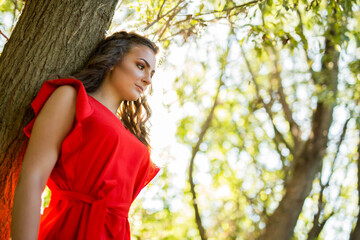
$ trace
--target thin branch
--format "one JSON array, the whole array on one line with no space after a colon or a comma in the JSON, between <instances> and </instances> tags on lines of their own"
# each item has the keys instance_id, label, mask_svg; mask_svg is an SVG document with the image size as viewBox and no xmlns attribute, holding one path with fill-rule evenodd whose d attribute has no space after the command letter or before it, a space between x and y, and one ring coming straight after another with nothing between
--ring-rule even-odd
<instances>
[{"instance_id":1,"label":"thin branch","mask_svg":"<svg viewBox=\"0 0 360 240\"><path fill-rule=\"evenodd\" d=\"M349 122L352 117L350 116L346 121L343 127L341 135L339 140L337 144L337 148L331 167L331 171L326 183L324 184L321 183L321 178L322 173L321 171L320 180L320 187L321 185L320 193L318 201L318 209L317 213L314 217L313 226L309 232L308 235L308 240L312 240L317 238L321 232L326 223L329 218L335 214L334 210L326 217L320 222L320 217L323 212L324 206L325 205L323 200L324 190L330 185L330 181L335 170L335 163L338 158L339 151L345 137L347 131L347 127Z\"/></svg>"},{"instance_id":2,"label":"thin branch","mask_svg":"<svg viewBox=\"0 0 360 240\"><path fill-rule=\"evenodd\" d=\"M259 191L258 192L255 197L249 197L246 193L246 192L241 189L242 183L244 182L240 181L233 184L239 186L238 191L244 196L247 201L251 206L255 213L263 219L269 217L267 213L267 210L265 206L262 207L262 209L259 209L258 203L256 201L257 197L259 200L259 193L263 191L267 187L265 186ZM224 163L228 165L228 168L231 173L231 178L229 179L235 179L236 182L237 178L236 173L236 169L234 169L230 166L228 161L227 161ZM236 126L235 131L239 137L240 135L241 137L241 133ZM236 122L232 119L233 124L237 125ZM252 161L255 165L256 164L253 157L252 159L254 160ZM238 155L238 161L240 161L239 155ZM243 149L244 148L244 144L241 148ZM239 153L241 151L240 149ZM272 191L271 191L272 193L274 192ZM233 146L236 147L238 146Z\"/></svg>"},{"instance_id":3,"label":"thin branch","mask_svg":"<svg viewBox=\"0 0 360 240\"><path fill-rule=\"evenodd\" d=\"M246 191L240 190L240 192L246 200L253 210L257 215L263 217L261 218L266 218L269 216L266 213L266 209L264 206L262 210L258 207L256 202L256 198L259 197L259 194L263 189L257 193L255 197L250 197L244 192Z\"/></svg>"},{"instance_id":4,"label":"thin branch","mask_svg":"<svg viewBox=\"0 0 360 240\"><path fill-rule=\"evenodd\" d=\"M301 141L301 132L302 132L299 126L295 121L292 116L292 111L288 103L287 102L287 97L285 93L283 88L282 81L279 68L279 61L274 46L270 46L274 59L273 63L274 63L275 74L273 75L276 79L278 84L278 88L279 100L283 108L284 113L285 117L289 124L291 133L294 140L294 142L295 146L299 146L298 145Z\"/></svg>"},{"instance_id":5,"label":"thin branch","mask_svg":"<svg viewBox=\"0 0 360 240\"><path fill-rule=\"evenodd\" d=\"M196 24L192 24L190 28L184 29L181 26L179 31L170 35L170 36L163 38L162 37L166 30L169 26L170 25L173 27L178 26L182 23L189 22L190 20L195 21L201 24L210 23L216 22L222 19L227 19L230 17L237 15L238 13L229 14L226 16L220 16L213 19L207 20L202 19L200 18L196 18L196 16L205 15L205 14L196 15L188 14L182 15L178 15L179 12L187 6L187 3L179 9L174 13L169 18L159 29L151 33L151 35L157 35L159 36L158 41L165 41L174 37L175 36L185 32L188 32L188 30L193 28ZM144 29L145 30L149 29L151 27L160 20L166 15L170 12L176 11L176 7L175 7L161 17L160 15L160 18L158 13L158 18L155 20ZM171 21L175 16L185 16L186 18L173 23L170 23ZM229 10L234 9L243 6L243 5L239 6L235 6ZM225 11L230 9L226 9L222 11ZM263 0L259 0L260 3Z\"/></svg>"},{"instance_id":6,"label":"thin branch","mask_svg":"<svg viewBox=\"0 0 360 240\"><path fill-rule=\"evenodd\" d=\"M160 17L159 18L160 12L162 9L162 5L158 14L157 20L156 18L151 24L150 24L144 28L144 31L148 29L158 22L159 21L165 17L169 14L177 9L177 7L185 0L179 0L179 1L176 5L176 6L171 9L163 15ZM165 0L164 0L163 5L165 2ZM187 4L186 2L185 7Z\"/></svg>"},{"instance_id":7,"label":"thin branch","mask_svg":"<svg viewBox=\"0 0 360 240\"><path fill-rule=\"evenodd\" d=\"M321 185L320 196L319 194L318 205L318 210L315 216L314 215L313 225L310 231L309 231L307 239L309 240L313 240L317 238L320 233L322 229L325 224L324 221L320 223L320 216L323 211L324 206L323 197L324 190L327 188L323 185ZM321 181L321 176L320 178L320 183ZM330 215L331 215L334 213L332 212ZM326 222L328 218L327 218L325 222Z\"/></svg>"},{"instance_id":8,"label":"thin branch","mask_svg":"<svg viewBox=\"0 0 360 240\"><path fill-rule=\"evenodd\" d=\"M303 47L307 63L308 63L308 68L312 78L314 85L315 83L315 79L314 75L315 73L313 70L311 65L312 63L308 54L308 43L306 38L304 34L303 26L302 15L301 17L301 13L297 8L297 11L296 11L299 18L299 27L300 31L296 33L300 34L299 35L303 44Z\"/></svg>"},{"instance_id":9,"label":"thin branch","mask_svg":"<svg viewBox=\"0 0 360 240\"><path fill-rule=\"evenodd\" d=\"M308 235L308 236L307 240L316 240L323 229L326 223L335 213L333 210L328 216L324 218L324 219L320 224L319 222L315 223L314 224ZM315 215L318 217L321 215L319 214Z\"/></svg>"},{"instance_id":10,"label":"thin branch","mask_svg":"<svg viewBox=\"0 0 360 240\"><path fill-rule=\"evenodd\" d=\"M200 23L201 24L205 25L205 23L214 23L226 17L219 17L214 19L208 20L206 20L194 18L189 19L189 18L182 20L176 22L171 24L172 28L173 27L180 25L182 23L187 22L190 20L196 21ZM170 39L180 34L196 27L196 24L194 24L189 27L184 29L183 27L179 27L180 30L158 41L165 41ZM155 32L150 35L152 35L158 32L159 31L155 31ZM188 16L190 16L189 14Z\"/></svg>"},{"instance_id":11,"label":"thin branch","mask_svg":"<svg viewBox=\"0 0 360 240\"><path fill-rule=\"evenodd\" d=\"M194 29L195 26L191 26L191 27L183 29L180 30L173 34L172 34L169 36L165 38L158 40L161 41L165 41L170 39L180 34L182 34L188 32L193 29Z\"/></svg>"},{"instance_id":12,"label":"thin branch","mask_svg":"<svg viewBox=\"0 0 360 240\"><path fill-rule=\"evenodd\" d=\"M9 39L0 29L0 33L8 42Z\"/></svg>"},{"instance_id":13,"label":"thin branch","mask_svg":"<svg viewBox=\"0 0 360 240\"><path fill-rule=\"evenodd\" d=\"M164 5L166 1L167 0L163 0L163 2L161 6L157 15L158 20L159 19Z\"/></svg>"},{"instance_id":14,"label":"thin branch","mask_svg":"<svg viewBox=\"0 0 360 240\"><path fill-rule=\"evenodd\" d=\"M272 60L274 68L274 73L271 75L276 79L278 86L277 91L279 96L279 100L282 106L284 113L285 118L286 120L289 124L291 134L294 141L294 145L296 149L300 149L302 148L298 145L301 141L301 130L299 126L295 121L292 116L292 111L288 103L287 102L287 97L284 91L282 83L281 74L280 75L281 70L279 68L279 60L277 52L274 46L273 46L271 42L269 45L265 45L265 50L267 50L269 46L271 53L267 52L270 57L270 58L274 58ZM263 27L265 28L265 23L263 11L264 11L262 8L261 12L262 12L261 16L262 22Z\"/></svg>"},{"instance_id":15,"label":"thin branch","mask_svg":"<svg viewBox=\"0 0 360 240\"><path fill-rule=\"evenodd\" d=\"M196 14L193 16L200 16L212 14L216 13L229 12L233 10L234 9L241 8L251 5L264 1L262 0L255 0L253 1L239 5L229 8L221 10L216 10L209 12Z\"/></svg>"},{"instance_id":16,"label":"thin branch","mask_svg":"<svg viewBox=\"0 0 360 240\"><path fill-rule=\"evenodd\" d=\"M282 79L281 79L277 68L277 74L276 72L279 88L278 86L279 99L284 111L284 114L286 119L289 123L291 132L295 141L295 145L296 144L300 141L301 134L301 130L299 126L294 120L292 116L292 112L286 100L287 98L286 94L284 92L282 84Z\"/></svg>"},{"instance_id":17,"label":"thin branch","mask_svg":"<svg viewBox=\"0 0 360 240\"><path fill-rule=\"evenodd\" d=\"M165 25L163 25L161 32L158 37L159 42L160 41L162 36L163 35L170 24L171 20L183 9L187 6L188 3L186 3L186 4L175 11L169 18L166 22Z\"/></svg>"},{"instance_id":18,"label":"thin branch","mask_svg":"<svg viewBox=\"0 0 360 240\"><path fill-rule=\"evenodd\" d=\"M270 48L272 52L272 54L274 58L273 60L275 72L272 76L276 79L278 86L277 91L279 96L279 100L283 108L285 118L288 123L289 123L290 131L292 135L294 141L294 145L297 146L301 141L301 134L302 132L299 126L295 121L292 116L292 111L288 103L287 102L287 97L285 93L283 88L282 81L279 68L278 58L274 46L270 45Z\"/></svg>"},{"instance_id":19,"label":"thin branch","mask_svg":"<svg viewBox=\"0 0 360 240\"><path fill-rule=\"evenodd\" d=\"M277 151L280 157L280 159L282 163L282 170L283 170L285 174L284 178L285 184L288 181L289 173L290 166L286 166L286 157L283 156L281 152L280 145L276 138L273 139L273 140L275 144L276 148Z\"/></svg>"},{"instance_id":20,"label":"thin branch","mask_svg":"<svg viewBox=\"0 0 360 240\"><path fill-rule=\"evenodd\" d=\"M189 179L191 190L194 210L195 212L196 223L197 223L201 239L206 240L207 238L206 233L203 227L198 207L197 199L195 189L195 184L193 180L193 175L194 163L196 155L199 151L200 145L203 141L205 135L207 131L210 127L210 124L214 116L215 109L219 104L218 98L220 91L221 88L224 84L222 77L223 78L225 71L225 70L227 63L224 63L222 67L220 76L219 77L219 82L216 94L215 95L213 105L205 121L202 125L200 133L198 139L197 143L193 146L189 169ZM227 57L229 53L230 48L228 47L224 55L224 59L227 59ZM230 37L229 40L230 42Z\"/></svg>"},{"instance_id":21,"label":"thin branch","mask_svg":"<svg viewBox=\"0 0 360 240\"><path fill-rule=\"evenodd\" d=\"M290 152L294 154L294 150L287 142L283 136L277 128L274 122L273 115L271 110L268 104L265 103L263 99L260 95L260 92L258 84L254 73L251 68L250 64L246 56L242 47L240 45L241 51L243 56L249 71L253 82L255 86L257 96L263 105L270 119L274 129L275 133L275 137L276 137L282 142L283 142L290 151Z\"/></svg>"},{"instance_id":22,"label":"thin branch","mask_svg":"<svg viewBox=\"0 0 360 240\"><path fill-rule=\"evenodd\" d=\"M218 104L218 97L222 83L220 79L220 83L218 88L217 91L213 105L208 116L206 120L203 124L199 136L198 140L196 144L193 148L192 151L192 155L190 160L189 173L189 179L193 201L193 205L195 212L196 223L197 223L201 239L206 240L207 239L204 227L203 227L198 207L197 199L195 189L195 184L193 180L193 174L194 162L196 155L199 150L200 145L203 141L204 136L208 129L209 129L212 118L213 118L215 109Z\"/></svg>"},{"instance_id":23,"label":"thin branch","mask_svg":"<svg viewBox=\"0 0 360 240\"><path fill-rule=\"evenodd\" d=\"M331 169L333 171L331 171L327 181L325 184L321 184L324 185L325 187L329 186L332 175L333 175L336 161L338 159L338 155L340 151L340 148L345 137L347 130L348 122L350 121L351 117L351 115L346 121L343 127L341 135L339 140L337 144L337 149L334 158L332 162Z\"/></svg>"}]
</instances>

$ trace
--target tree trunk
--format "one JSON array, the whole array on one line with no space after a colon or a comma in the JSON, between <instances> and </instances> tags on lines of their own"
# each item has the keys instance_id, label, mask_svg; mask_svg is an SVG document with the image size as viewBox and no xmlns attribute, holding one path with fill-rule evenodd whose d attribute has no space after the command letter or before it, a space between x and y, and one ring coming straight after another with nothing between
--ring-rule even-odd
<instances>
[{"instance_id":1,"label":"tree trunk","mask_svg":"<svg viewBox=\"0 0 360 240\"><path fill-rule=\"evenodd\" d=\"M306 198L309 194L311 190L313 181L316 175L321 169L323 159L326 153L328 138L328 133L331 125L335 98L337 93L337 82L339 53L335 50L335 44L330 40L335 38L334 24L329 24L328 34L332 36L327 38L325 42L325 50L322 62L322 68L321 77L313 79L319 86L325 86L327 91L333 93L333 97L329 102L329 99L323 99L319 96L317 107L313 115L312 122L312 131L309 138L306 142L303 148L295 145L294 149L302 149L299 153L294 155L293 162L294 166L291 177L285 188L285 194L274 213L268 218L266 226L260 239L265 240L286 240L291 239L298 218L302 210L303 204Z\"/></svg>"},{"instance_id":2,"label":"tree trunk","mask_svg":"<svg viewBox=\"0 0 360 240\"><path fill-rule=\"evenodd\" d=\"M70 74L84 65L93 49L104 36L106 31L110 25L118 0L105 1L95 0L80 1L70 0L60 1L56 0L38 1L26 1L24 9L15 28L0 57L0 103L0 200L0 239L9 239L12 206L14 192L16 187L22 159L21 157L27 145L27 140L24 135L22 129L33 116L30 104L43 82L53 73L64 74Z\"/></svg>"},{"instance_id":3,"label":"tree trunk","mask_svg":"<svg viewBox=\"0 0 360 240\"><path fill-rule=\"evenodd\" d=\"M304 201L310 192L315 175L319 172L326 147L327 140L327 136L314 136L314 138L308 141L302 154L298 158L293 160L296 162L292 177L286 187L286 193L278 207L273 214L268 220L265 232L261 239L268 240L276 239L281 240L286 240L291 238L299 215L301 212ZM323 132L327 132L330 124L328 122L332 114L332 108L326 107L322 104L319 104L317 113L318 117L314 122L314 124L319 124Z\"/></svg>"}]
</instances>

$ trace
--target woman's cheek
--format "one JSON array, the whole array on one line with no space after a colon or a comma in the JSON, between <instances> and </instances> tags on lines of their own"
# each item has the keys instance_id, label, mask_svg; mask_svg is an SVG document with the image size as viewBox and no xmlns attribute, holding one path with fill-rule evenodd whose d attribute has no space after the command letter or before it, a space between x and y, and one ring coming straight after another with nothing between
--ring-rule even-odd
<instances>
[{"instance_id":1,"label":"woman's cheek","mask_svg":"<svg viewBox=\"0 0 360 240\"><path fill-rule=\"evenodd\" d=\"M132 75L136 78L142 78L144 74L145 73L141 70L137 68L138 69L134 69L134 72L133 70Z\"/></svg>"}]
</instances>

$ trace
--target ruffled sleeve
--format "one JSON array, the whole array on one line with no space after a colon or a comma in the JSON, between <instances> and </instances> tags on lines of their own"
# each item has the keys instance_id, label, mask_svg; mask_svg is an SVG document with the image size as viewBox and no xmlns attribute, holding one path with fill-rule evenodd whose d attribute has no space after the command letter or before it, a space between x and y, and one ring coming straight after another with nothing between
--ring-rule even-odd
<instances>
[{"instance_id":1,"label":"ruffled sleeve","mask_svg":"<svg viewBox=\"0 0 360 240\"><path fill-rule=\"evenodd\" d=\"M143 188L151 182L152 180L158 173L158 172L162 169L150 160L149 166L147 172L144 183L143 184L142 188Z\"/></svg>"},{"instance_id":2,"label":"ruffled sleeve","mask_svg":"<svg viewBox=\"0 0 360 240\"><path fill-rule=\"evenodd\" d=\"M35 120L41 109L49 97L57 87L64 85L71 85L75 87L77 91L76 110L76 122L80 122L91 114L93 110L92 109L88 101L88 97L85 89L82 82L77 79L65 78L63 79L57 79L45 81L41 87L38 93L34 99L31 103L33 109L35 114L34 118L23 128L25 135L30 138L32 130Z\"/></svg>"}]
</instances>

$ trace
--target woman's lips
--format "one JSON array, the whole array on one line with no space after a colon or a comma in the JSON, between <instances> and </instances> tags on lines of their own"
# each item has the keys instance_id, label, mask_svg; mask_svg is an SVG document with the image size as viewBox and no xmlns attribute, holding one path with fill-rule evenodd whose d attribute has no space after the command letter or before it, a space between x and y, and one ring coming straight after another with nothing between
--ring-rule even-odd
<instances>
[{"instance_id":1,"label":"woman's lips","mask_svg":"<svg viewBox=\"0 0 360 240\"><path fill-rule=\"evenodd\" d=\"M139 90L141 93L145 90L140 86L136 85L136 86Z\"/></svg>"}]
</instances>

